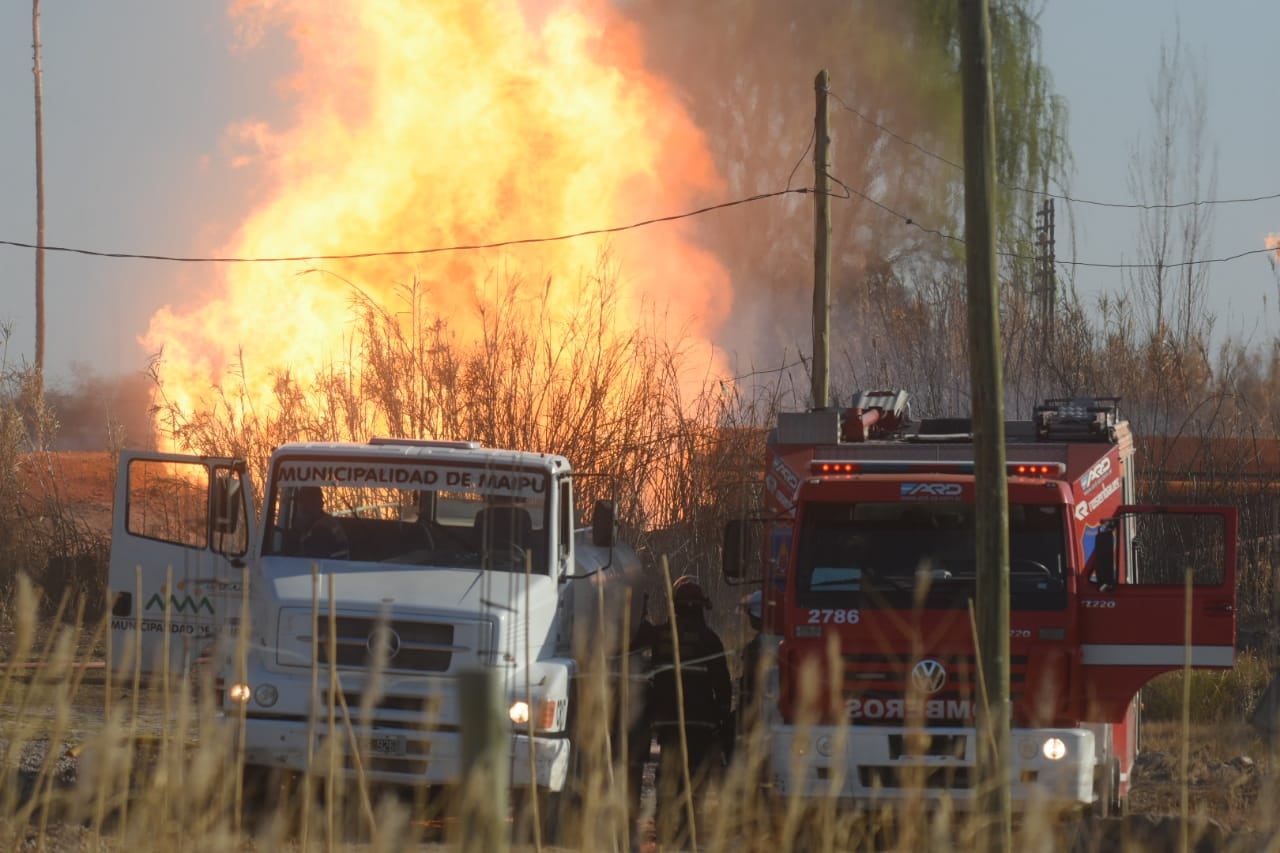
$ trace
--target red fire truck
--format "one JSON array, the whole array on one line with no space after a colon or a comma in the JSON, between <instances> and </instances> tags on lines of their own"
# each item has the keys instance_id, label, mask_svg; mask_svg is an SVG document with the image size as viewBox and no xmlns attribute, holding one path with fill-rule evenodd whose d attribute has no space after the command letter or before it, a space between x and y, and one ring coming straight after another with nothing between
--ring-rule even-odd
<instances>
[{"instance_id":1,"label":"red fire truck","mask_svg":"<svg viewBox=\"0 0 1280 853\"><path fill-rule=\"evenodd\" d=\"M905 391L858 393L851 408L780 414L767 440L763 520L732 520L725 534L725 576L741 580L758 553L763 554L764 636L775 662L764 677L760 711L770 745L772 792L779 797L831 797L862 803L916 797L963 806L972 801L977 743L973 717L981 688L974 623L976 578L974 440L969 418L911 420ZM1157 674L1182 668L1231 668L1235 649L1236 510L1226 506L1136 506L1133 440L1116 398L1047 399L1030 420L1006 422L1010 596L1011 790L1015 805L1114 812L1123 808L1138 747L1139 689ZM753 530L763 534L759 553L746 545Z\"/></svg>"}]
</instances>

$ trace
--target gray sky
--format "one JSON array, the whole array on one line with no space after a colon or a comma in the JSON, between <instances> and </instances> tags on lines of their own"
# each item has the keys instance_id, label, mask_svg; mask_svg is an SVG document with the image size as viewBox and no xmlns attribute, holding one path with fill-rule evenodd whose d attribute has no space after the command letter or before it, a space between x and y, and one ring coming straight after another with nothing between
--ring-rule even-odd
<instances>
[{"instance_id":1,"label":"gray sky","mask_svg":"<svg viewBox=\"0 0 1280 853\"><path fill-rule=\"evenodd\" d=\"M225 3L116 0L111 3L45 3L42 10L48 244L97 250L197 256L216 252L255 203L256 173L231 166L237 153L228 128L240 122L280 117L279 84L291 69L291 47L278 33L252 50L238 50ZM1070 193L1076 197L1119 202L1133 200L1126 181L1132 152L1149 126L1148 94L1161 46L1177 31L1208 74L1209 140L1218 148L1218 198L1280 193L1274 142L1280 138L1280 109L1268 98L1280 68L1274 33L1275 5L1258 0L1048 0L1042 20L1046 59L1058 91L1070 102L1070 142L1077 162ZM207 267L49 253L47 263L48 365L52 382L67 378L78 364L104 375L143 369L147 356L136 340L162 305L190 306L215 283L215 271ZM35 240L30 3L0 3L0 240ZM1278 281L1265 256L1257 255L1212 267L1209 301L1222 330L1262 345L1280 330ZM1136 212L1079 205L1068 212L1058 205L1058 257L1114 264L1137 261ZM34 353L33 251L0 246L0 321L13 327L8 362L30 361ZM1205 257L1218 257L1261 248L1267 232L1280 232L1280 199L1252 204L1220 205ZM1120 288L1120 271L1080 269L1076 282L1085 295ZM583 222L584 229L617 223Z\"/></svg>"}]
</instances>

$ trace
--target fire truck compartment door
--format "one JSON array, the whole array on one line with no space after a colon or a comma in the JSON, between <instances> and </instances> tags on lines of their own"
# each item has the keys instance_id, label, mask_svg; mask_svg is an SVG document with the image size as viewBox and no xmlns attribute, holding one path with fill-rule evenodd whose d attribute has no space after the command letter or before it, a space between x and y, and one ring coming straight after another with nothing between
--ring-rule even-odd
<instances>
[{"instance_id":1,"label":"fire truck compartment door","mask_svg":"<svg viewBox=\"0 0 1280 853\"><path fill-rule=\"evenodd\" d=\"M185 671L211 650L210 643L228 627L237 625L243 594L244 562L257 524L251 483L242 460L126 450L120 455L115 490L108 581L111 638L110 665L118 671L133 672L137 666L144 675L159 674L166 666L175 676Z\"/></svg>"},{"instance_id":2,"label":"fire truck compartment door","mask_svg":"<svg viewBox=\"0 0 1280 853\"><path fill-rule=\"evenodd\" d=\"M1097 549L1112 545L1118 584L1100 588L1092 578L1081 579L1078 601L1086 719L1119 722L1137 691L1154 676L1189 665L1195 668L1232 668L1235 658L1237 519L1236 508L1196 506L1122 506L1113 520L1113 535L1096 535L1096 542L1084 541L1086 564L1093 567Z\"/></svg>"}]
</instances>

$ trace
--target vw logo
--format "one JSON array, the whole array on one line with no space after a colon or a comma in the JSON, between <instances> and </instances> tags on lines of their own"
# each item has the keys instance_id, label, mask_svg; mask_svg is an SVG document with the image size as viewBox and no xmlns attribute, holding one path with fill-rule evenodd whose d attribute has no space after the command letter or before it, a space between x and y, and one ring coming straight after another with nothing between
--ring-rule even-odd
<instances>
[{"instance_id":1,"label":"vw logo","mask_svg":"<svg viewBox=\"0 0 1280 853\"><path fill-rule=\"evenodd\" d=\"M928 695L934 694L941 690L945 684L947 679L946 671L942 663L934 659L928 658L919 661L913 668L911 672L911 680L914 687L922 693Z\"/></svg>"},{"instance_id":2,"label":"vw logo","mask_svg":"<svg viewBox=\"0 0 1280 853\"><path fill-rule=\"evenodd\" d=\"M382 649L386 656L387 662L395 658L401 647L401 640L398 634L393 630L387 629ZM366 646L371 656L377 656L379 652L379 633L376 629L368 638Z\"/></svg>"}]
</instances>

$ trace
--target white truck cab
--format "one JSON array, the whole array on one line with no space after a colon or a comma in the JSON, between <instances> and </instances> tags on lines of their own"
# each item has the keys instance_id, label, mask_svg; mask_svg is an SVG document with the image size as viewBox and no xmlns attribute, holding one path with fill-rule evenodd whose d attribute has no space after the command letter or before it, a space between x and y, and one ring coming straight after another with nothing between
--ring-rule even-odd
<instances>
[{"instance_id":1,"label":"white truck cab","mask_svg":"<svg viewBox=\"0 0 1280 853\"><path fill-rule=\"evenodd\" d=\"M368 443L293 443L280 446L271 457L261 513L253 512L252 486L239 460L128 452L121 457L111 562L113 666L183 672L202 656L216 663L224 689L223 709L243 717L246 765L323 773L331 705L346 704L356 737L351 739L338 709L342 775L355 777L358 763L367 781L446 787L460 781L462 731L457 676L466 669L491 668L500 671L512 723L511 782L554 792L564 789L574 746L575 679L588 664L587 655L616 654L622 647L623 610L633 607L630 624L638 624L639 596L626 596L642 575L634 550L615 543L612 503L598 503L591 528L575 529L573 472L562 455L483 448L478 443L376 439Z\"/></svg>"}]
</instances>

